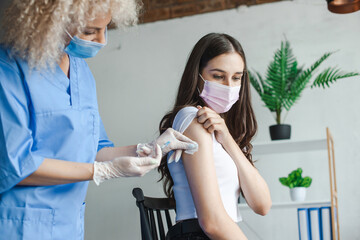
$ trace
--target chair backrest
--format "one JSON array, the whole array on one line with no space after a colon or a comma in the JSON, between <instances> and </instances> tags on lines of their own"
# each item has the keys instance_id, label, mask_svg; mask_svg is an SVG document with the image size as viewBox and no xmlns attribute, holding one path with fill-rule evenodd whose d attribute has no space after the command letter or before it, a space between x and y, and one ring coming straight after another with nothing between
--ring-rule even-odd
<instances>
[{"instance_id":1,"label":"chair backrest","mask_svg":"<svg viewBox=\"0 0 360 240\"><path fill-rule=\"evenodd\" d=\"M165 240L166 233L169 228L173 225L170 215L170 211L175 211L175 200L168 198L156 198L148 197L144 196L141 188L134 188L132 192L133 195L136 199L136 205L138 206L140 214L141 230L142 240ZM163 219L161 212L165 213L165 218L166 226L167 230L165 231Z\"/></svg>"}]
</instances>

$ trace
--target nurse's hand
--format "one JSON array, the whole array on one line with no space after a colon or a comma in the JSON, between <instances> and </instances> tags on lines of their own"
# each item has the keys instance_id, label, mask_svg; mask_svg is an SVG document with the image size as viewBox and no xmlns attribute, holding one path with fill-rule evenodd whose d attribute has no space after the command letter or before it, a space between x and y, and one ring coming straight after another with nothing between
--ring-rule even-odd
<instances>
[{"instance_id":1,"label":"nurse's hand","mask_svg":"<svg viewBox=\"0 0 360 240\"><path fill-rule=\"evenodd\" d=\"M94 166L94 173L93 178L94 182L98 185L102 182L108 179L116 178L121 177L135 177L142 176L154 168L158 167L160 163L162 155L161 149L157 144L152 156L140 157L119 157L114 159L110 161L100 162L95 161Z\"/></svg>"},{"instance_id":2,"label":"nurse's hand","mask_svg":"<svg viewBox=\"0 0 360 240\"><path fill-rule=\"evenodd\" d=\"M146 156L154 151L155 145L159 145L161 148L163 157L171 151L172 151L168 161L169 163L173 161L177 162L180 158L183 151L189 154L195 153L198 149L198 144L185 136L179 132L169 127L165 132L160 135L156 140L151 143L143 144L138 144L137 149L137 154L140 156Z\"/></svg>"}]
</instances>

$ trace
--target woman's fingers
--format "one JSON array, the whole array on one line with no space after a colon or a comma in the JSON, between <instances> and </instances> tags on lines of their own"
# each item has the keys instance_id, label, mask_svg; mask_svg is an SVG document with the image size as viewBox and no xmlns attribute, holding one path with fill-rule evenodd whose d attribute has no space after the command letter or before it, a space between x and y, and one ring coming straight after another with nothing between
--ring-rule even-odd
<instances>
[{"instance_id":1,"label":"woman's fingers","mask_svg":"<svg viewBox=\"0 0 360 240\"><path fill-rule=\"evenodd\" d=\"M204 114L198 117L198 122L202 124L204 124L208 119L215 118L219 118L215 115L209 114Z\"/></svg>"},{"instance_id":2,"label":"woman's fingers","mask_svg":"<svg viewBox=\"0 0 360 240\"><path fill-rule=\"evenodd\" d=\"M223 120L222 119L219 114L218 114L212 110L206 107L202 107L198 112L198 122L202 124L205 129L207 129L213 125L216 124L221 124Z\"/></svg>"},{"instance_id":3,"label":"woman's fingers","mask_svg":"<svg viewBox=\"0 0 360 240\"><path fill-rule=\"evenodd\" d=\"M215 131L222 132L226 126L224 119L217 113L211 109L207 107L203 107L201 108L197 108L199 109L197 114L198 118L198 122L202 124L205 129L210 133L214 133Z\"/></svg>"},{"instance_id":4,"label":"woman's fingers","mask_svg":"<svg viewBox=\"0 0 360 240\"><path fill-rule=\"evenodd\" d=\"M216 124L220 124L222 121L222 119L220 118L211 118L207 119L203 124L203 127L207 129L208 128L212 125Z\"/></svg>"},{"instance_id":5,"label":"woman's fingers","mask_svg":"<svg viewBox=\"0 0 360 240\"><path fill-rule=\"evenodd\" d=\"M223 129L221 124L217 123L218 124L213 124L207 128L207 131L210 133L214 133L216 131L221 132L222 130Z\"/></svg>"},{"instance_id":6,"label":"woman's fingers","mask_svg":"<svg viewBox=\"0 0 360 240\"><path fill-rule=\"evenodd\" d=\"M204 107L203 107L199 109L197 113L197 117L200 117L205 114L206 115L212 112L213 112L210 108Z\"/></svg>"},{"instance_id":7,"label":"woman's fingers","mask_svg":"<svg viewBox=\"0 0 360 240\"><path fill-rule=\"evenodd\" d=\"M207 119L208 120L210 118L219 118L219 119L221 118L217 113L213 112L205 112L200 115L198 115L198 122L201 123L205 123Z\"/></svg>"},{"instance_id":8,"label":"woman's fingers","mask_svg":"<svg viewBox=\"0 0 360 240\"><path fill-rule=\"evenodd\" d=\"M216 129L217 131L216 126L217 125L211 125L207 130L208 132L212 134L212 132L213 134Z\"/></svg>"}]
</instances>

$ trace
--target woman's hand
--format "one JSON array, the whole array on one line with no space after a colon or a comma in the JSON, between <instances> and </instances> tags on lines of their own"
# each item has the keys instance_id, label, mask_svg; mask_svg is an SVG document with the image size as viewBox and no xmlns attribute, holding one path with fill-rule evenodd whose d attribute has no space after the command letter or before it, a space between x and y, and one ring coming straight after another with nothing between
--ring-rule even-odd
<instances>
[{"instance_id":1,"label":"woman's hand","mask_svg":"<svg viewBox=\"0 0 360 240\"><path fill-rule=\"evenodd\" d=\"M216 140L221 144L225 143L225 140L230 137L232 137L227 127L224 119L217 113L211 109L207 107L204 107L198 106L199 111L198 111L197 115L198 119L198 122L202 124L205 129L210 133L215 133Z\"/></svg>"}]
</instances>

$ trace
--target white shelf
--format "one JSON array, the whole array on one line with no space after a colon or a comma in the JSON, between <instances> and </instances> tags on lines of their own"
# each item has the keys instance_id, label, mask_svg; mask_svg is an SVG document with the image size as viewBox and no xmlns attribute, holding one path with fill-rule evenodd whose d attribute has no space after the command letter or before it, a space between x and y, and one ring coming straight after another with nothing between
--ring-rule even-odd
<instances>
[{"instance_id":1,"label":"white shelf","mask_svg":"<svg viewBox=\"0 0 360 240\"><path fill-rule=\"evenodd\" d=\"M316 207L331 206L331 201L329 200L326 200L322 201L313 201L295 202L281 202L273 203L271 209L288 208L305 208ZM250 207L245 203L240 203L242 204L238 204L238 208L241 209L250 209Z\"/></svg>"},{"instance_id":2,"label":"white shelf","mask_svg":"<svg viewBox=\"0 0 360 240\"><path fill-rule=\"evenodd\" d=\"M252 153L254 156L259 155L268 154L283 153L298 152L307 151L326 150L327 148L327 139L320 139L316 140L301 141L283 140L277 140L272 142L264 143L253 143L253 148Z\"/></svg>"}]
</instances>

